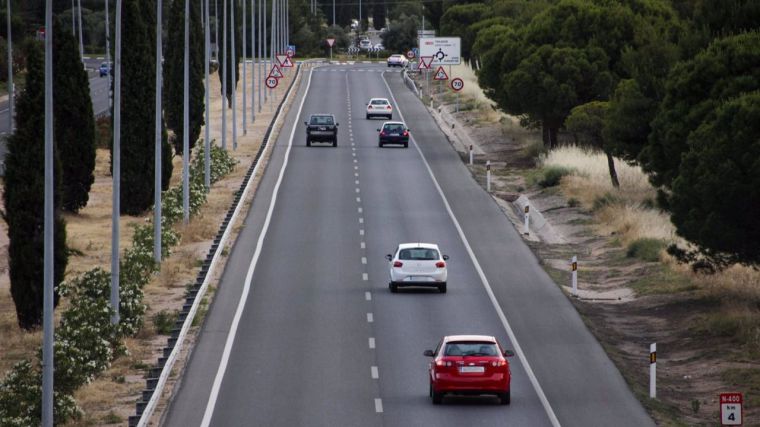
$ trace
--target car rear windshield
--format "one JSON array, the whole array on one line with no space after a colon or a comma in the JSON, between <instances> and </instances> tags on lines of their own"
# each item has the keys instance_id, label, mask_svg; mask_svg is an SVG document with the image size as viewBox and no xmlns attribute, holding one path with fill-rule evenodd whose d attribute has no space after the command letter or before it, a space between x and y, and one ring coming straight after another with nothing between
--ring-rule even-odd
<instances>
[{"instance_id":1,"label":"car rear windshield","mask_svg":"<svg viewBox=\"0 0 760 427\"><path fill-rule=\"evenodd\" d=\"M498 356L499 353L496 344L489 342L475 342L470 341L466 342L450 342L445 345L444 356Z\"/></svg>"},{"instance_id":2,"label":"car rear windshield","mask_svg":"<svg viewBox=\"0 0 760 427\"><path fill-rule=\"evenodd\" d=\"M411 248L409 249L404 249L400 250L399 255L399 259L404 260L439 260L438 252L434 249L424 248Z\"/></svg>"},{"instance_id":3,"label":"car rear windshield","mask_svg":"<svg viewBox=\"0 0 760 427\"><path fill-rule=\"evenodd\" d=\"M315 125L333 125L334 121L332 116L312 116L310 122L310 124Z\"/></svg>"},{"instance_id":4,"label":"car rear windshield","mask_svg":"<svg viewBox=\"0 0 760 427\"><path fill-rule=\"evenodd\" d=\"M383 99L375 99L371 100L371 102L372 105L384 105L388 104L388 101Z\"/></svg>"},{"instance_id":5,"label":"car rear windshield","mask_svg":"<svg viewBox=\"0 0 760 427\"><path fill-rule=\"evenodd\" d=\"M384 128L385 131L391 133L399 133L403 132L404 128L403 125L397 124L391 124L389 125L385 125Z\"/></svg>"}]
</instances>

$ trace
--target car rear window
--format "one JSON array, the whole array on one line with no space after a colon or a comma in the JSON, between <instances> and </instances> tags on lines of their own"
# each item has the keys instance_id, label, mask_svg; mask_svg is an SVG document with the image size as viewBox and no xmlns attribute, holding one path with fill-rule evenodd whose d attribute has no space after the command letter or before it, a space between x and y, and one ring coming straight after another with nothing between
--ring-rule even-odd
<instances>
[{"instance_id":1,"label":"car rear window","mask_svg":"<svg viewBox=\"0 0 760 427\"><path fill-rule=\"evenodd\" d=\"M394 124L390 125L385 125L384 128L385 131L391 133L399 133L403 132L404 128L403 125L397 124Z\"/></svg>"},{"instance_id":2,"label":"car rear window","mask_svg":"<svg viewBox=\"0 0 760 427\"><path fill-rule=\"evenodd\" d=\"M333 117L331 116L312 116L311 119L310 124L315 125L332 125L334 124Z\"/></svg>"},{"instance_id":3,"label":"car rear window","mask_svg":"<svg viewBox=\"0 0 760 427\"><path fill-rule=\"evenodd\" d=\"M375 99L371 100L371 102L372 105L384 105L388 104L388 101L383 99Z\"/></svg>"},{"instance_id":4,"label":"car rear window","mask_svg":"<svg viewBox=\"0 0 760 427\"><path fill-rule=\"evenodd\" d=\"M450 342L446 344L444 351L444 356L498 356L499 354L496 344L489 342L476 342L469 341L465 342Z\"/></svg>"},{"instance_id":5,"label":"car rear window","mask_svg":"<svg viewBox=\"0 0 760 427\"><path fill-rule=\"evenodd\" d=\"M424 248L410 248L400 250L399 255L399 259L404 260L439 260L438 251L434 249Z\"/></svg>"}]
</instances>

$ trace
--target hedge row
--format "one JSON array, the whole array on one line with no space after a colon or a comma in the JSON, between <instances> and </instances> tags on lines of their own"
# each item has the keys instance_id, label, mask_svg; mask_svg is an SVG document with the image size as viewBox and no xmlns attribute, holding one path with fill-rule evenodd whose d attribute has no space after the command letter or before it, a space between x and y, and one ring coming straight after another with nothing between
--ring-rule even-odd
<instances>
[{"instance_id":1,"label":"hedge row","mask_svg":"<svg viewBox=\"0 0 760 427\"><path fill-rule=\"evenodd\" d=\"M122 339L134 335L141 329L146 306L143 301L143 289L160 266L153 260L153 223L134 226L132 246L125 250L120 260L120 284L119 325L111 325L110 289L111 273L100 268L95 268L61 284L59 294L69 300L70 306L62 315L55 333L55 379L55 397L54 418L57 425L81 416L81 411L77 406L72 394L80 387L90 382L99 374L109 368L115 358L127 352ZM14 365L0 384L0 426L35 426L40 424L41 404L41 367L42 353L39 349L35 360L25 360ZM182 219L182 184L163 192L162 227L162 257L166 258L180 241L180 235L171 227ZM198 152L191 163L190 174L190 213L195 216L206 200L207 190L204 185L203 144L199 144ZM233 170L237 162L224 150L211 144L211 182L215 183Z\"/></svg>"}]
</instances>

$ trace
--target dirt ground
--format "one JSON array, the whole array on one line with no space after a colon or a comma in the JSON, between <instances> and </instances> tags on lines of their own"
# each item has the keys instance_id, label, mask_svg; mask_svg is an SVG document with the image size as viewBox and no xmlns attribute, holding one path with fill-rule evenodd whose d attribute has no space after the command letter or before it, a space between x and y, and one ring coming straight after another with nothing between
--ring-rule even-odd
<instances>
[{"instance_id":1,"label":"dirt ground","mask_svg":"<svg viewBox=\"0 0 760 427\"><path fill-rule=\"evenodd\" d=\"M185 284L193 281L215 234L258 149L275 110L295 74L294 69L288 71L261 110L256 109L256 121L252 124L248 116L247 132L243 132L242 117L238 115L238 148L232 151L232 116L228 109L227 148L239 163L232 173L213 186L200 213L185 226L176 226L182 237L180 243L163 262L160 271L145 288L145 302L148 306L145 318L145 325L136 337L127 340L128 354L115 360L112 367L86 386L76 392L75 397L84 414L82 419L68 424L72 426L113 425L126 425L128 417L135 414L135 405L145 384L145 371L156 363L168 336L157 333L155 322L158 313L174 317L184 302ZM90 203L77 215L66 215L68 245L82 254L70 258L67 270L67 279L98 265L110 271L110 227L111 177L109 171L109 154L107 150L98 150L94 184L90 193ZM0 220L0 340L3 350L0 354L0 372L5 372L13 363L32 356L41 343L41 332L26 333L19 330L16 323L15 310L9 291L7 225ZM220 146L222 105L218 75L211 78L211 137ZM153 419L158 419L194 340L194 331L191 332ZM152 218L152 212L147 212L142 217L121 216L121 248L131 245L132 224L141 223ZM213 280L195 323L199 324L213 296L214 284ZM175 157L172 185L178 185L182 172L181 157ZM243 218L255 192L255 187L244 202ZM242 79L237 92L237 105L242 108ZM248 64L248 86L249 104L251 96L251 65ZM232 244L241 224L232 224L234 232L228 244ZM253 183L258 183L264 167L261 168ZM275 129L271 138L276 138L279 129ZM216 272L221 272L225 266L219 265ZM267 156L260 161L265 165Z\"/></svg>"},{"instance_id":2,"label":"dirt ground","mask_svg":"<svg viewBox=\"0 0 760 427\"><path fill-rule=\"evenodd\" d=\"M541 188L525 179L537 168L531 147L540 144L540 132L521 129L517 119L498 113L487 104L476 102L474 97L460 99L461 112L455 113L455 98L450 94L435 95L431 113L443 128L458 127L468 141L455 141L456 136L447 131L450 140L466 163L470 155L462 148L475 143L474 165L469 167L476 180L485 187L485 161L490 160L492 167L492 195L517 227L522 230L522 219L511 204L521 195L529 197L532 210L538 209L551 227L551 238L539 239L532 234L525 239L548 273L572 301L588 326L606 350L635 393L660 426L711 426L720 424L718 394L724 392L743 391L745 425L760 425L760 365L757 353L740 346L732 336L721 336L720 331L704 332L705 313L721 311L722 300L699 283L693 283L686 267L628 257L615 232L603 232L593 213L570 202L559 187ZM649 344L657 342L657 399L649 399ZM579 258L579 298L571 295L570 259L574 254Z\"/></svg>"}]
</instances>

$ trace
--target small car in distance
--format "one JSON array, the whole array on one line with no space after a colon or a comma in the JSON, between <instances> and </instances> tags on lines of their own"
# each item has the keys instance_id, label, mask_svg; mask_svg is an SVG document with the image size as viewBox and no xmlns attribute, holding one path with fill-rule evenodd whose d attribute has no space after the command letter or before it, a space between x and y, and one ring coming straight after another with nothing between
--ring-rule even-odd
<instances>
[{"instance_id":1,"label":"small car in distance","mask_svg":"<svg viewBox=\"0 0 760 427\"><path fill-rule=\"evenodd\" d=\"M333 114L312 114L307 122L303 122L306 126L306 146L310 147L313 142L325 142L332 143L333 148L337 146L337 141L338 125Z\"/></svg>"},{"instance_id":2,"label":"small car in distance","mask_svg":"<svg viewBox=\"0 0 760 427\"><path fill-rule=\"evenodd\" d=\"M378 43L374 45L374 49L378 51L380 51L385 50L385 49L382 43Z\"/></svg>"},{"instance_id":3,"label":"small car in distance","mask_svg":"<svg viewBox=\"0 0 760 427\"><path fill-rule=\"evenodd\" d=\"M450 258L446 255L442 255L438 246L431 243L403 243L398 246L393 254L386 255L390 267L390 277L389 288L392 293L396 293L399 287L436 287L440 293L447 293L447 268L446 261Z\"/></svg>"},{"instance_id":4,"label":"small car in distance","mask_svg":"<svg viewBox=\"0 0 760 427\"><path fill-rule=\"evenodd\" d=\"M378 146L382 148L387 144L399 144L406 148L408 147L409 139L409 130L403 122L385 122L381 128L376 130L379 132Z\"/></svg>"},{"instance_id":5,"label":"small car in distance","mask_svg":"<svg viewBox=\"0 0 760 427\"><path fill-rule=\"evenodd\" d=\"M99 73L100 77L106 77L109 73L113 75L113 70L111 64L107 62L102 62L99 67Z\"/></svg>"},{"instance_id":6,"label":"small car in distance","mask_svg":"<svg viewBox=\"0 0 760 427\"><path fill-rule=\"evenodd\" d=\"M359 43L359 48L363 50L368 50L372 48L373 46L371 40L367 39L362 39Z\"/></svg>"},{"instance_id":7,"label":"small car in distance","mask_svg":"<svg viewBox=\"0 0 760 427\"><path fill-rule=\"evenodd\" d=\"M501 404L508 405L511 401L511 376L510 365L507 359L515 354L510 350L504 350L494 336L476 335L457 335L443 337L435 350L426 350L423 354L434 359L429 363L429 394L434 405L441 404L446 394L467 395L494 395L499 398Z\"/></svg>"},{"instance_id":8,"label":"small car in distance","mask_svg":"<svg viewBox=\"0 0 760 427\"><path fill-rule=\"evenodd\" d=\"M394 54L387 58L387 67L405 67L408 63L409 62L407 58L403 55L399 54Z\"/></svg>"},{"instance_id":9,"label":"small car in distance","mask_svg":"<svg viewBox=\"0 0 760 427\"><path fill-rule=\"evenodd\" d=\"M374 117L379 116L387 118L388 120L392 120L393 114L393 108L391 104L388 99L384 98L372 98L368 103L366 109L366 119L370 119Z\"/></svg>"}]
</instances>

